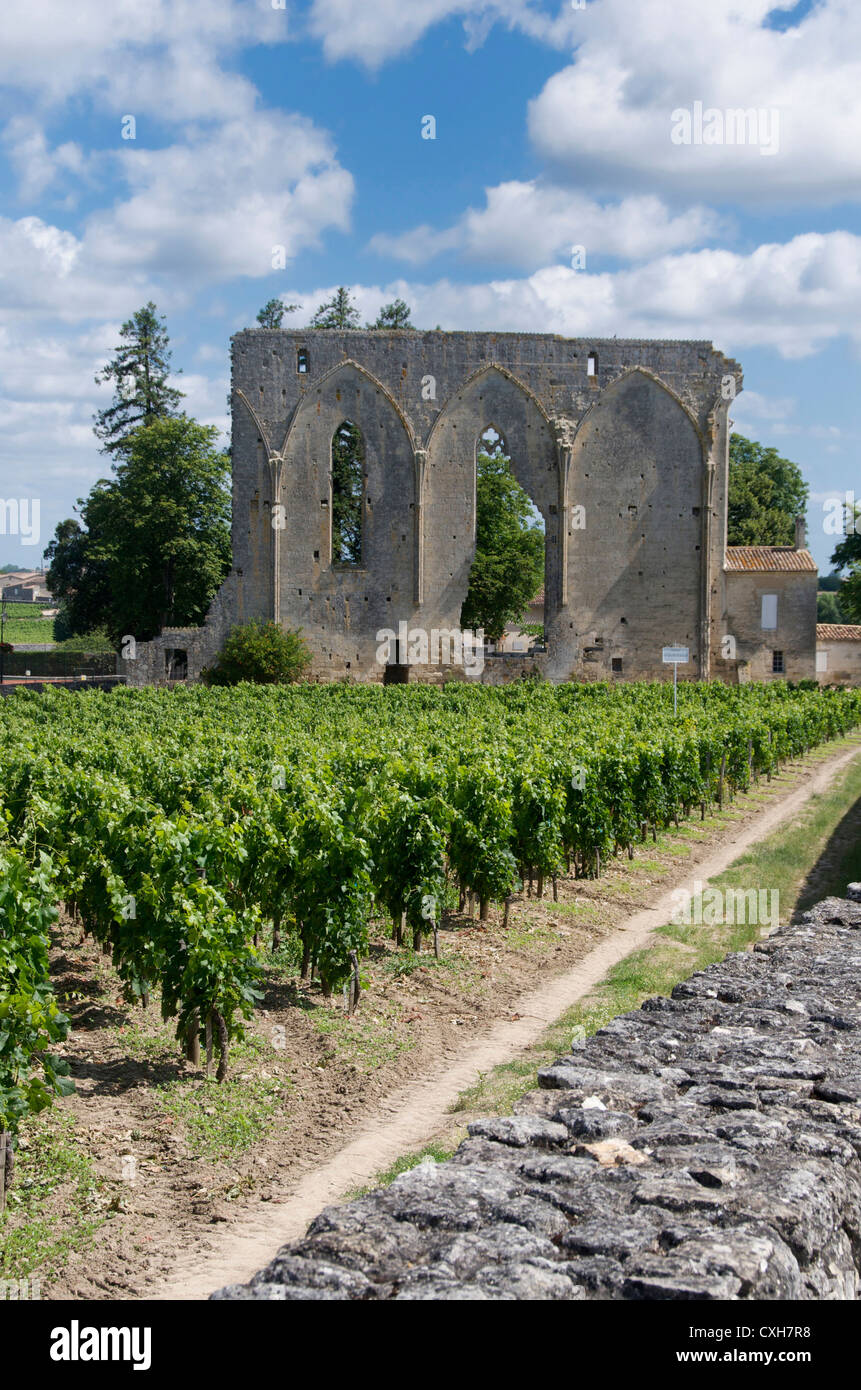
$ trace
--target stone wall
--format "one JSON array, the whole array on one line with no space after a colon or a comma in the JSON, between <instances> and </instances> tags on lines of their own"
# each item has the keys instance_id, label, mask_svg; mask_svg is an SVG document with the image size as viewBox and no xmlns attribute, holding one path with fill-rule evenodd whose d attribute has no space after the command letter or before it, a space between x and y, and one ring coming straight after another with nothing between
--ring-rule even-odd
<instances>
[{"instance_id":1,"label":"stone wall","mask_svg":"<svg viewBox=\"0 0 861 1390\"><path fill-rule=\"evenodd\" d=\"M722 385L729 376L741 388L740 366L705 342L567 339L555 335L457 332L281 331L254 329L233 339L233 571L217 602L229 625L257 615L303 631L313 652L312 678L382 680L378 633L405 623L428 632L457 629L474 553L476 452L483 430L493 426L503 437L515 474L544 518L546 537L545 604L547 652L540 665L549 679L663 678L660 650L665 643L683 643L691 649L690 675L706 676L720 637L721 573L726 536L727 407ZM345 419L360 427L365 447L362 563L332 564L331 442ZM215 658L225 623L212 617L189 645L189 678ZM177 639L165 633L128 673L132 684L164 678L164 653ZM415 671L416 678L434 678L434 671Z\"/></svg>"},{"instance_id":2,"label":"stone wall","mask_svg":"<svg viewBox=\"0 0 861 1390\"><path fill-rule=\"evenodd\" d=\"M734 954L612 1023L539 1074L540 1089L521 1099L511 1117L477 1121L452 1160L441 1165L426 1160L384 1190L343 1206L324 1209L303 1238L287 1246L247 1285L221 1289L214 1299L442 1300L857 1299L861 1246L861 885L849 885L853 900L825 899L794 925L782 927L748 953Z\"/></svg>"},{"instance_id":3,"label":"stone wall","mask_svg":"<svg viewBox=\"0 0 861 1390\"><path fill-rule=\"evenodd\" d=\"M822 652L826 653L826 663L824 671L817 669L817 679L822 686L832 684L854 686L861 685L861 640L839 640L817 638L817 654Z\"/></svg>"}]
</instances>

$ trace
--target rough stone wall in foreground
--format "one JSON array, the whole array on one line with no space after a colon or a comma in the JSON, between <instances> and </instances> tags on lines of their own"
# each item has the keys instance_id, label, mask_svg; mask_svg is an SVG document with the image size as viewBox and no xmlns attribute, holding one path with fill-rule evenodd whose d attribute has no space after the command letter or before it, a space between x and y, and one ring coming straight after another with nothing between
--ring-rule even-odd
<instances>
[{"instance_id":1,"label":"rough stone wall in foreground","mask_svg":"<svg viewBox=\"0 0 861 1390\"><path fill-rule=\"evenodd\" d=\"M231 1286L212 1296L217 1299L556 1299L857 1299L861 1266L861 885L850 885L853 900L825 899L793 926L782 927L748 953L731 955L634 1012L620 1017L538 1075L542 1089L521 1099L513 1116L477 1122L451 1162L421 1164L378 1193L320 1214L303 1239L285 1247L247 1286Z\"/></svg>"}]
</instances>

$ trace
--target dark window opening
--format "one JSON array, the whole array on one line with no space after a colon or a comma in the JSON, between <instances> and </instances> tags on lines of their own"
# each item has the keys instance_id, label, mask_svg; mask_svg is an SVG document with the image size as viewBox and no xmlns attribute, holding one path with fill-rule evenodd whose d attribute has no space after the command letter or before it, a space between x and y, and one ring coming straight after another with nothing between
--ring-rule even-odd
<instances>
[{"instance_id":1,"label":"dark window opening","mask_svg":"<svg viewBox=\"0 0 861 1390\"><path fill-rule=\"evenodd\" d=\"M309 355L307 349L301 348L297 350L297 374L307 374L309 370Z\"/></svg>"},{"instance_id":2,"label":"dark window opening","mask_svg":"<svg viewBox=\"0 0 861 1390\"><path fill-rule=\"evenodd\" d=\"M409 683L410 665L405 663L390 662L384 667L383 680L383 685L400 684L405 684Z\"/></svg>"},{"instance_id":3,"label":"dark window opening","mask_svg":"<svg viewBox=\"0 0 861 1390\"><path fill-rule=\"evenodd\" d=\"M333 564L360 565L362 561L364 482L364 446L361 433L355 424L345 420L335 432L332 442L332 538L331 551Z\"/></svg>"},{"instance_id":4,"label":"dark window opening","mask_svg":"<svg viewBox=\"0 0 861 1390\"><path fill-rule=\"evenodd\" d=\"M772 654L772 672L776 674L784 674L784 652L775 650Z\"/></svg>"},{"instance_id":5,"label":"dark window opening","mask_svg":"<svg viewBox=\"0 0 861 1390\"><path fill-rule=\"evenodd\" d=\"M544 593L546 570L546 544L544 516L516 477L504 435L494 424L487 424L476 441L475 551L460 615L461 626L468 631L483 630L486 641L497 645L498 651L524 652L543 642L546 631Z\"/></svg>"},{"instance_id":6,"label":"dark window opening","mask_svg":"<svg viewBox=\"0 0 861 1390\"><path fill-rule=\"evenodd\" d=\"M622 673L623 667L623 659L620 657L613 657L611 660L611 671L614 673Z\"/></svg>"},{"instance_id":7,"label":"dark window opening","mask_svg":"<svg viewBox=\"0 0 861 1390\"><path fill-rule=\"evenodd\" d=\"M183 649L165 649L165 673L168 680L185 681L188 675L187 651Z\"/></svg>"}]
</instances>

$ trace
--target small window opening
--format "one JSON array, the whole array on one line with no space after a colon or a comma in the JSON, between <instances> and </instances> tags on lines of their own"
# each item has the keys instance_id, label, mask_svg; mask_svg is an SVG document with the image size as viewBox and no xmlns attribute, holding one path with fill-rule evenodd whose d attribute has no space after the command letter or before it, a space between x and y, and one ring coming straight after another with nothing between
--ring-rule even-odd
<instances>
[{"instance_id":1,"label":"small window opening","mask_svg":"<svg viewBox=\"0 0 861 1390\"><path fill-rule=\"evenodd\" d=\"M774 650L772 654L772 672L775 674L784 674L784 655L783 651Z\"/></svg>"},{"instance_id":2,"label":"small window opening","mask_svg":"<svg viewBox=\"0 0 861 1390\"><path fill-rule=\"evenodd\" d=\"M309 355L307 349L301 348L297 350L297 374L307 374L309 370Z\"/></svg>"},{"instance_id":3,"label":"small window opening","mask_svg":"<svg viewBox=\"0 0 861 1390\"><path fill-rule=\"evenodd\" d=\"M617 674L621 674L623 669L623 659L620 657L613 657L611 660L611 671Z\"/></svg>"},{"instance_id":4,"label":"small window opening","mask_svg":"<svg viewBox=\"0 0 861 1390\"><path fill-rule=\"evenodd\" d=\"M183 681L187 680L188 670L187 651L183 649L165 649L165 673L168 680L177 681Z\"/></svg>"},{"instance_id":5,"label":"small window opening","mask_svg":"<svg viewBox=\"0 0 861 1390\"><path fill-rule=\"evenodd\" d=\"M598 357L596 352L592 351L588 354L587 363L587 377L593 378L597 377L598 371Z\"/></svg>"}]
</instances>

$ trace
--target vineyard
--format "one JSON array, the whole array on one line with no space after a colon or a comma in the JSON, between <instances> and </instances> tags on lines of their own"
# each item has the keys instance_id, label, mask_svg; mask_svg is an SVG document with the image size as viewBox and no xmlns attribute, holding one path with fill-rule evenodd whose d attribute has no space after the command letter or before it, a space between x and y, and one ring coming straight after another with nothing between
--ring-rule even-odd
<instances>
[{"instance_id":1,"label":"vineyard","mask_svg":"<svg viewBox=\"0 0 861 1390\"><path fill-rule=\"evenodd\" d=\"M861 723L861 692L766 686L685 685L674 718L671 688L662 685L556 686L525 682L516 687L304 687L120 691L82 696L21 691L0 705L0 1131L14 1137L21 1120L71 1085L54 1050L68 1027L50 988L48 935L59 905L110 955L129 999L157 998L187 1056L226 1077L230 1047L259 1002L261 968L269 953L292 937L304 979L316 975L325 995L343 987L349 1010L358 1008L369 923L387 918L396 943L437 950L440 922L446 909L476 902L481 918L517 890L556 896L558 876L596 877L609 859L684 817L697 815L824 740L836 738Z\"/></svg>"}]
</instances>

